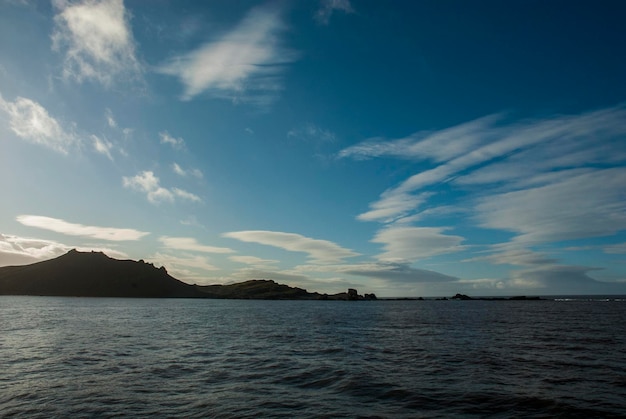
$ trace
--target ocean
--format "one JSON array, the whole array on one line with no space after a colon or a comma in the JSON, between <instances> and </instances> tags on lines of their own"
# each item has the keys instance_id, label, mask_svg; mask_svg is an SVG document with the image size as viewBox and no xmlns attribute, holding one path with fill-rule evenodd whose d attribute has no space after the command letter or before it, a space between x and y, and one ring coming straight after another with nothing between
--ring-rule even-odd
<instances>
[{"instance_id":1,"label":"ocean","mask_svg":"<svg viewBox=\"0 0 626 419\"><path fill-rule=\"evenodd\" d=\"M240 418L251 417L356 418L472 418L615 418L626 416L626 299L562 298L556 301L290 301L5 297L0 297L0 417L31 418L123 417Z\"/></svg>"}]
</instances>

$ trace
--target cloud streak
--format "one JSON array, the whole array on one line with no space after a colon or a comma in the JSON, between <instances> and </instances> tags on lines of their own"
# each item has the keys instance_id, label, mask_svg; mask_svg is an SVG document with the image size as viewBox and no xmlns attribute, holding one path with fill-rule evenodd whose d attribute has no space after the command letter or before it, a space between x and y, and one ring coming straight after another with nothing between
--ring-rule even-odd
<instances>
[{"instance_id":1,"label":"cloud streak","mask_svg":"<svg viewBox=\"0 0 626 419\"><path fill-rule=\"evenodd\" d=\"M171 165L173 172L180 176L185 177L189 175L190 175L199 179L202 179L204 175L203 174L199 169L190 169L186 170L184 169L179 165L175 162Z\"/></svg>"},{"instance_id":2,"label":"cloud streak","mask_svg":"<svg viewBox=\"0 0 626 419\"><path fill-rule=\"evenodd\" d=\"M222 236L239 240L245 242L255 243L277 247L289 251L306 253L313 262L320 263L335 263L347 258L360 255L350 250L342 247L330 241L315 239L292 233L269 231L244 231L224 233Z\"/></svg>"},{"instance_id":3,"label":"cloud streak","mask_svg":"<svg viewBox=\"0 0 626 419\"><path fill-rule=\"evenodd\" d=\"M224 254L233 253L235 251L229 248L209 246L198 243L196 239L188 237L173 237L163 236L158 239L166 249L184 250L196 252Z\"/></svg>"},{"instance_id":4,"label":"cloud streak","mask_svg":"<svg viewBox=\"0 0 626 419\"><path fill-rule=\"evenodd\" d=\"M179 78L184 86L182 100L189 100L205 92L220 98L226 97L235 100L245 100L247 95L265 95L274 93L282 88L281 75L286 65L295 60L295 55L280 46L280 33L286 29L276 8L259 7L250 11L246 17L233 29L215 41L207 43L195 50L183 55L174 57L158 69L159 72Z\"/></svg>"},{"instance_id":5,"label":"cloud streak","mask_svg":"<svg viewBox=\"0 0 626 419\"><path fill-rule=\"evenodd\" d=\"M579 168L594 164L613 165L626 160L626 153L620 145L626 132L626 109L620 106L576 115L555 117L542 120L531 120L508 124L502 123L499 115L493 115L433 133L417 133L407 138L385 141L379 139L369 140L341 151L338 157L356 159L390 157L412 160L419 164L419 171L398 185L383 192L379 200L370 205L371 210L359 215L359 219L369 221L392 222L412 214L424 201L420 198L431 187L448 182L457 188L492 183L498 183L510 189L523 186L520 182L527 181L529 174L546 174L557 169Z\"/></svg>"},{"instance_id":6,"label":"cloud streak","mask_svg":"<svg viewBox=\"0 0 626 419\"><path fill-rule=\"evenodd\" d=\"M400 263L412 262L418 260L428 258L437 255L462 251L465 247L460 244L465 238L459 236L443 234L444 228L424 227L392 226L380 230L371 241L375 243L382 243L385 251L376 258L382 261Z\"/></svg>"},{"instance_id":7,"label":"cloud streak","mask_svg":"<svg viewBox=\"0 0 626 419\"><path fill-rule=\"evenodd\" d=\"M624 208L624 185L626 185L626 168L610 168L612 169L590 170L585 172L563 173L557 179L532 188L492 195L477 200L476 217L482 227L504 230L516 233L515 242L531 244L591 237L609 236L626 229L626 212Z\"/></svg>"},{"instance_id":8,"label":"cloud streak","mask_svg":"<svg viewBox=\"0 0 626 419\"><path fill-rule=\"evenodd\" d=\"M133 229L104 227L96 226L89 226L75 223L71 223L64 220L50 217L33 215L20 215L15 218L20 223L30 227L34 227L72 236L79 236L102 240L113 241L136 241L149 234L148 232L144 232Z\"/></svg>"},{"instance_id":9,"label":"cloud streak","mask_svg":"<svg viewBox=\"0 0 626 419\"><path fill-rule=\"evenodd\" d=\"M245 256L230 256L229 259L231 261L244 264L258 267L260 266L264 266L278 263L280 261L276 260L265 259L253 256Z\"/></svg>"}]
</instances>

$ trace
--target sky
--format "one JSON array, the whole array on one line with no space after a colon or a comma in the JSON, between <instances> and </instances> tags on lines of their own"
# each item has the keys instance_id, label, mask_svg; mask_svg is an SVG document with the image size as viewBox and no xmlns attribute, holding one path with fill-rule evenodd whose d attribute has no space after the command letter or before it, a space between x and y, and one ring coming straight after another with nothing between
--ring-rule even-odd
<instances>
[{"instance_id":1,"label":"sky","mask_svg":"<svg viewBox=\"0 0 626 419\"><path fill-rule=\"evenodd\" d=\"M419 1L335 0L271 1L103 0L0 0L0 266L29 264L59 256L71 249L102 251L113 258L150 261L187 283L214 284L265 278L319 292L336 293L351 288L385 297L472 295L476 296L626 294L626 2L601 0Z\"/></svg>"}]
</instances>

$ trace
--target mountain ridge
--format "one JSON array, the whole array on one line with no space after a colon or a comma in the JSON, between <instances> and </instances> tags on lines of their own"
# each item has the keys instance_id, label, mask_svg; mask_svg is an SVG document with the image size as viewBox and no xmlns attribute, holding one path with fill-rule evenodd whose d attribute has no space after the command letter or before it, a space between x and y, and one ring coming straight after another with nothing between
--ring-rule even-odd
<instances>
[{"instance_id":1,"label":"mountain ridge","mask_svg":"<svg viewBox=\"0 0 626 419\"><path fill-rule=\"evenodd\" d=\"M187 284L171 276L164 267L159 268L143 260L119 260L110 257L101 252L83 252L73 249L65 254L52 259L27 265L0 267L0 295L64 296L87 297L169 298L251 299L342 300L376 299L374 294L358 295L356 290L351 289L344 293L328 295L282 284L266 279L256 279L228 285L193 285Z\"/></svg>"}]
</instances>

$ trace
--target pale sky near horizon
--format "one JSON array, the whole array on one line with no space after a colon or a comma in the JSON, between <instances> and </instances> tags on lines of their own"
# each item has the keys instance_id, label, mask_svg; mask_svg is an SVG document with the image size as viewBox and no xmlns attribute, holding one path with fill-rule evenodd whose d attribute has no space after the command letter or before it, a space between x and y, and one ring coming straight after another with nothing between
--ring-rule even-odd
<instances>
[{"instance_id":1,"label":"pale sky near horizon","mask_svg":"<svg viewBox=\"0 0 626 419\"><path fill-rule=\"evenodd\" d=\"M73 1L0 0L0 266L25 264L56 257L73 248L102 251L115 258L143 259L166 267L173 276L190 283L212 284L264 278L318 292L340 292L349 287L383 296L509 295L626 294L626 1L461 0L381 1L370 0L238 1L133 0Z\"/></svg>"}]
</instances>

